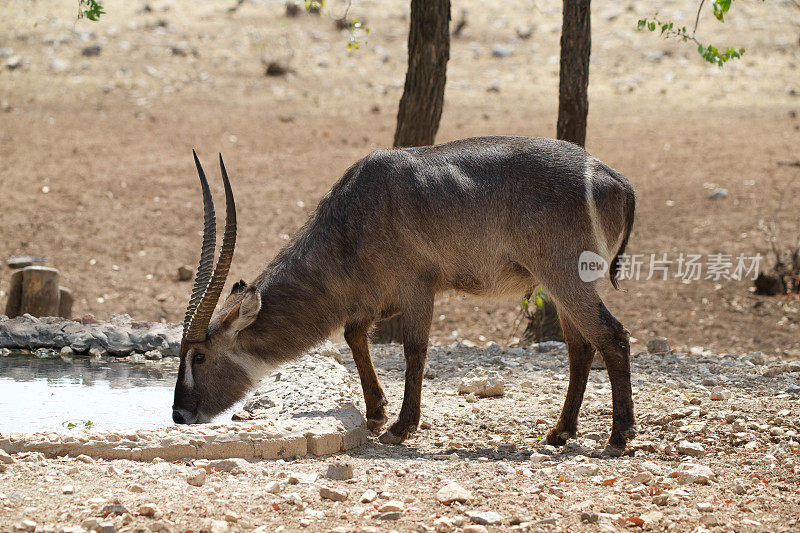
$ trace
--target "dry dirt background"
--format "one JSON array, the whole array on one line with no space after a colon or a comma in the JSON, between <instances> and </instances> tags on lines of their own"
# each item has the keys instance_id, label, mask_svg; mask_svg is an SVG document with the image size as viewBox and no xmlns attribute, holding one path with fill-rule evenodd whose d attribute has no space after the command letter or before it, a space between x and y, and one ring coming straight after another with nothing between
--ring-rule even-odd
<instances>
[{"instance_id":1,"label":"dry dirt background","mask_svg":"<svg viewBox=\"0 0 800 533\"><path fill-rule=\"evenodd\" d=\"M18 253L46 257L76 294L75 315L91 313L102 319L122 311L140 319L180 321L190 286L174 280L177 266L197 262L202 205L189 151L194 146L212 174L217 150L224 153L237 195L241 231L231 279L251 279L308 216L320 198L350 164L373 149L390 146L405 73L408 2L356 0L349 13L366 21L371 32L359 51L347 53L348 33L336 30L332 19L344 12L345 2L331 1L321 17L286 18L282 1L249 1L231 13L232 1L105 2L108 13L99 23L75 22L76 2L6 0L0 10L0 72L0 257ZM764 253L768 249L756 225L783 201L779 222L787 234L798 234L799 168L779 164L798 159L800 91L800 11L787 1L737 2L724 27L707 12L700 20L699 36L706 42L747 47L745 58L720 69L703 63L692 46L635 32L637 18L654 14L651 3L598 2L594 5L588 150L630 177L638 192L638 212L630 253ZM555 135L560 1L457 1L453 5L454 20L466 9L468 23L461 37L453 39L440 141L482 134ZM755 297L746 282L627 282L628 292L608 295L609 306L642 344L653 335L666 335L676 344L742 353L759 349L772 356L800 354L799 301ZM448 344L453 338L507 343L512 336L518 301L487 302L457 295L439 297L432 340ZM689 25L694 19L695 0L659 2L660 15ZM293 71L282 77L265 77L262 58L287 63ZM707 197L715 185L729 190L728 199L714 202ZM495 57L491 50L498 45L512 50L509 57ZM6 289L9 269L0 266L0 289ZM100 45L99 56L83 56L83 49ZM19 55L22 66L9 70L5 62Z\"/></svg>"}]
</instances>

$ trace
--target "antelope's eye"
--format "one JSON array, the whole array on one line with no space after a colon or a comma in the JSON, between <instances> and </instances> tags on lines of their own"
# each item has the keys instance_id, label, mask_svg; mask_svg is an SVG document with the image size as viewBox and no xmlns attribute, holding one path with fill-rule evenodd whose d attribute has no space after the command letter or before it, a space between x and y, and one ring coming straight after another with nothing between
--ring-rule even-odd
<instances>
[{"instance_id":1,"label":"antelope's eye","mask_svg":"<svg viewBox=\"0 0 800 533\"><path fill-rule=\"evenodd\" d=\"M203 362L205 359L205 354L200 352L196 352L193 357L193 363L199 364Z\"/></svg>"}]
</instances>

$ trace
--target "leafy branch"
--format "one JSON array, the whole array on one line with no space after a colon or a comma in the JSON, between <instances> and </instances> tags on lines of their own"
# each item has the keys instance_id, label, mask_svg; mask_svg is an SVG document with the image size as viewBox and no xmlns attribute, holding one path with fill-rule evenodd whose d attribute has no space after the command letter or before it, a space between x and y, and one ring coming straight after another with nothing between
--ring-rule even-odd
<instances>
[{"instance_id":1,"label":"leafy branch","mask_svg":"<svg viewBox=\"0 0 800 533\"><path fill-rule=\"evenodd\" d=\"M639 20L637 29L641 31L646 29L651 32L659 31L661 36L665 38L676 38L686 42L690 41L697 44L700 56L706 61L721 67L729 60L740 58L745 52L744 48L727 47L723 50L711 44L705 45L696 38L696 34L705 0L701 0L697 12L693 29L690 33L686 26L677 27L673 21L663 21L657 18L657 14L651 19L646 18ZM715 0L711 5L715 17L720 23L724 23L725 14L730 10L733 0Z\"/></svg>"},{"instance_id":2,"label":"leafy branch","mask_svg":"<svg viewBox=\"0 0 800 533\"><path fill-rule=\"evenodd\" d=\"M77 19L79 20L83 18L93 21L98 21L101 15L106 14L101 3L95 0L79 0L78 5L78 12Z\"/></svg>"}]
</instances>

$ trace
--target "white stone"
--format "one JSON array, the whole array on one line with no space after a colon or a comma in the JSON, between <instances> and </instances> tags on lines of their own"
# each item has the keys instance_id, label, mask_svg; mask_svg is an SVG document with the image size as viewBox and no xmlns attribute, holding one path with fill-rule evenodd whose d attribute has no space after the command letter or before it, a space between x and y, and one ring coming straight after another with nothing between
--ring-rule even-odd
<instances>
[{"instance_id":1,"label":"white stone","mask_svg":"<svg viewBox=\"0 0 800 533\"><path fill-rule=\"evenodd\" d=\"M404 508L403 503L398 500L391 500L386 503L379 506L377 511L381 513L402 512Z\"/></svg>"},{"instance_id":2,"label":"white stone","mask_svg":"<svg viewBox=\"0 0 800 533\"><path fill-rule=\"evenodd\" d=\"M695 457L700 457L705 454L705 450L703 446L698 443L693 443L685 440L679 442L677 449L680 454L687 455Z\"/></svg>"},{"instance_id":3,"label":"white stone","mask_svg":"<svg viewBox=\"0 0 800 533\"><path fill-rule=\"evenodd\" d=\"M462 378L458 388L459 394L473 394L484 397L501 396L504 394L505 383L503 378L497 371L487 371L481 367L477 367L469 372Z\"/></svg>"},{"instance_id":4,"label":"white stone","mask_svg":"<svg viewBox=\"0 0 800 533\"><path fill-rule=\"evenodd\" d=\"M345 501L348 497L348 492L334 488L324 486L319 488L319 493L321 498L330 500L335 501Z\"/></svg>"},{"instance_id":5,"label":"white stone","mask_svg":"<svg viewBox=\"0 0 800 533\"><path fill-rule=\"evenodd\" d=\"M455 502L463 503L467 503L473 498L472 493L457 483L451 482L437 490L436 498L440 503L451 504Z\"/></svg>"},{"instance_id":6,"label":"white stone","mask_svg":"<svg viewBox=\"0 0 800 533\"><path fill-rule=\"evenodd\" d=\"M374 501L377 497L377 492L372 489L366 489L361 496L359 501L362 503L370 503Z\"/></svg>"},{"instance_id":7,"label":"white stone","mask_svg":"<svg viewBox=\"0 0 800 533\"><path fill-rule=\"evenodd\" d=\"M731 397L731 392L723 387L719 386L715 386L712 390L710 396L710 400L720 401L729 400Z\"/></svg>"},{"instance_id":8,"label":"white stone","mask_svg":"<svg viewBox=\"0 0 800 533\"><path fill-rule=\"evenodd\" d=\"M481 525L494 525L501 524L503 520L502 516L496 512L492 511L485 511L481 512L474 512L469 514L469 517L472 522Z\"/></svg>"},{"instance_id":9,"label":"white stone","mask_svg":"<svg viewBox=\"0 0 800 533\"><path fill-rule=\"evenodd\" d=\"M682 463L678 469L676 478L678 483L682 485L687 484L708 484L710 481L715 479L715 475L712 469L708 466L694 463Z\"/></svg>"}]
</instances>

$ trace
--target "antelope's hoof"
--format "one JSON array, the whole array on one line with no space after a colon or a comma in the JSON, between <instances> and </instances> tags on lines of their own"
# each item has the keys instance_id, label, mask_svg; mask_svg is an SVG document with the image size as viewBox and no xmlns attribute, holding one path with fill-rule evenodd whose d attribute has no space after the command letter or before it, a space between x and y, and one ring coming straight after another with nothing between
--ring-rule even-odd
<instances>
[{"instance_id":1,"label":"antelope's hoof","mask_svg":"<svg viewBox=\"0 0 800 533\"><path fill-rule=\"evenodd\" d=\"M611 457L616 458L622 456L624 452L624 445L620 448L609 443L603 450L600 455L602 457Z\"/></svg>"},{"instance_id":2,"label":"antelope's hoof","mask_svg":"<svg viewBox=\"0 0 800 533\"><path fill-rule=\"evenodd\" d=\"M545 439L545 444L555 446L564 446L570 438L574 437L573 433L566 431L557 431L554 429L549 432Z\"/></svg>"},{"instance_id":3,"label":"antelope's hoof","mask_svg":"<svg viewBox=\"0 0 800 533\"><path fill-rule=\"evenodd\" d=\"M381 443L386 444L397 445L402 443L407 438L408 434L407 432L403 434L398 435L394 433L391 428L380 435L379 440Z\"/></svg>"},{"instance_id":4,"label":"antelope's hoof","mask_svg":"<svg viewBox=\"0 0 800 533\"><path fill-rule=\"evenodd\" d=\"M612 429L612 432L608 442L608 446L619 450L620 456L626 448L628 440L634 437L637 433L635 426L628 426L630 427L620 430Z\"/></svg>"},{"instance_id":5,"label":"antelope's hoof","mask_svg":"<svg viewBox=\"0 0 800 533\"><path fill-rule=\"evenodd\" d=\"M384 426L387 421L387 417L385 416L379 418L368 418L366 422L367 427L370 431L375 432L379 430Z\"/></svg>"}]
</instances>

